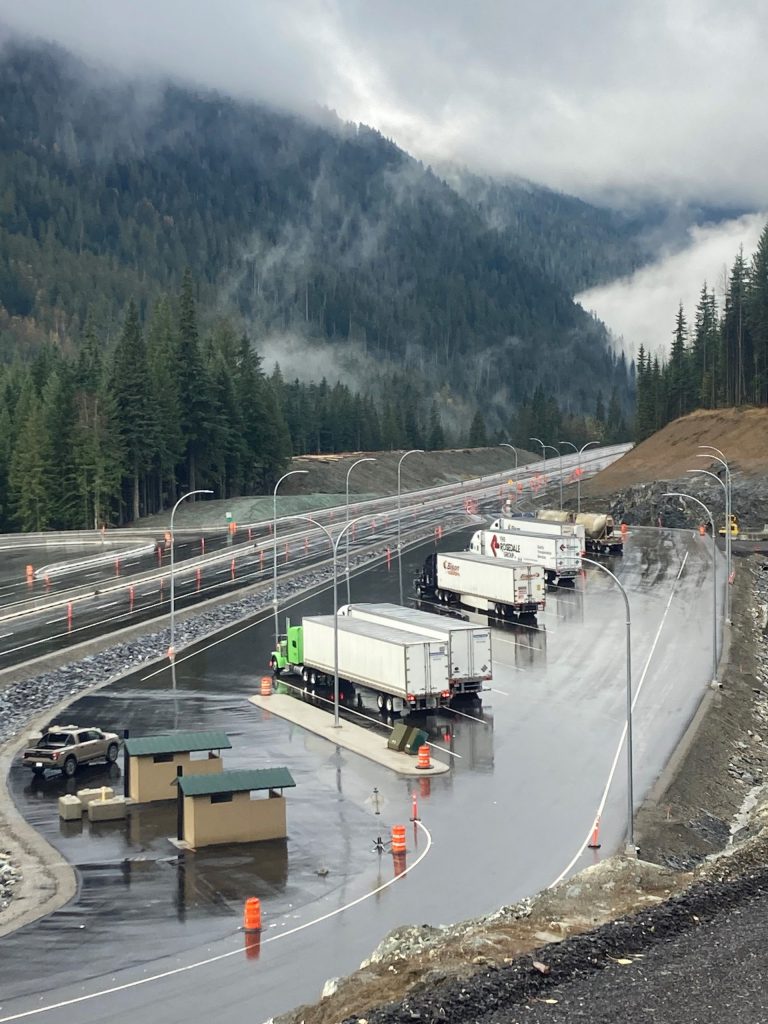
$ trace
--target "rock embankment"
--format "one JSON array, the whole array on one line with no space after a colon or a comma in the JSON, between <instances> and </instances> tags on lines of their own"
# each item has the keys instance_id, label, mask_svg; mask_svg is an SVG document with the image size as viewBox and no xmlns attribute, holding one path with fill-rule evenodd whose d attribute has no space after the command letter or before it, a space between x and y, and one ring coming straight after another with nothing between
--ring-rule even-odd
<instances>
[{"instance_id":1,"label":"rock embankment","mask_svg":"<svg viewBox=\"0 0 768 1024\"><path fill-rule=\"evenodd\" d=\"M17 884L21 878L21 870L12 858L10 850L0 850L0 911L4 910L9 904L12 898Z\"/></svg>"}]
</instances>

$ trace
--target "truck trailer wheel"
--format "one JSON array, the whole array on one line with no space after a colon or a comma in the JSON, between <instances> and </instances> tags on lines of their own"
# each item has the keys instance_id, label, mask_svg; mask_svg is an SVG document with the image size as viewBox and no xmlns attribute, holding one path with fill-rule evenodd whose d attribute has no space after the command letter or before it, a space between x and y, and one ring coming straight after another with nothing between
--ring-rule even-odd
<instances>
[{"instance_id":1,"label":"truck trailer wheel","mask_svg":"<svg viewBox=\"0 0 768 1024\"><path fill-rule=\"evenodd\" d=\"M380 712L385 712L385 699L383 695L379 693L376 698L377 702L377 706Z\"/></svg>"}]
</instances>

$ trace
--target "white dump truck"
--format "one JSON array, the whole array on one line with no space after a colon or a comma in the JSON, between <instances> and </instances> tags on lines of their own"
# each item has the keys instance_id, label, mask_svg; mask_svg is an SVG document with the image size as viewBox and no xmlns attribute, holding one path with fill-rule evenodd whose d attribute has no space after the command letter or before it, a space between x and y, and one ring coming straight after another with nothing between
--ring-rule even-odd
<instances>
[{"instance_id":1,"label":"white dump truck","mask_svg":"<svg viewBox=\"0 0 768 1024\"><path fill-rule=\"evenodd\" d=\"M534 564L543 566L547 583L554 585L562 581L572 581L580 573L582 548L578 536L553 536L535 532L482 530L474 534L469 545L470 551L500 560L510 560L524 564Z\"/></svg>"},{"instance_id":2,"label":"white dump truck","mask_svg":"<svg viewBox=\"0 0 768 1024\"><path fill-rule=\"evenodd\" d=\"M395 624L384 625L339 615L336 620L331 616L304 617L301 626L292 626L287 622L285 636L281 637L269 660L276 675L299 674L306 689L316 693L333 691L335 672L335 635L338 640L338 673L346 704L354 687L366 688L375 696L379 710L392 714L413 711L425 711L448 705L451 697L449 681L448 644L446 640L397 628Z\"/></svg>"},{"instance_id":3,"label":"white dump truck","mask_svg":"<svg viewBox=\"0 0 768 1024\"><path fill-rule=\"evenodd\" d=\"M452 697L479 693L487 682L492 679L492 663L491 632L488 626L478 626L449 616L388 603L377 604L362 603L346 605L339 609L340 615L363 621L373 622L447 641L448 647L449 683Z\"/></svg>"},{"instance_id":4,"label":"white dump truck","mask_svg":"<svg viewBox=\"0 0 768 1024\"><path fill-rule=\"evenodd\" d=\"M575 513L562 510L539 510L536 518L543 521L560 523L571 522L584 528L586 551L604 554L617 554L623 553L624 545L624 539L620 531L616 532L614 518L607 514L589 513L585 512Z\"/></svg>"},{"instance_id":5,"label":"white dump truck","mask_svg":"<svg viewBox=\"0 0 768 1024\"><path fill-rule=\"evenodd\" d=\"M430 596L448 604L459 604L503 618L516 615L535 614L545 607L546 585L544 568L540 565L529 565L467 552L440 553L430 554L425 561L421 572L414 582L418 596Z\"/></svg>"}]
</instances>

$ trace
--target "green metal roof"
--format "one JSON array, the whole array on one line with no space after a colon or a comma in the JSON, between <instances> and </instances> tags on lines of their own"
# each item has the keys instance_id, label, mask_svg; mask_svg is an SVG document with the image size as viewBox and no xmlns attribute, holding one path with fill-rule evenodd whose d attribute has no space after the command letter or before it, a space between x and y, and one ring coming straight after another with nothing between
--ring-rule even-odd
<instances>
[{"instance_id":1,"label":"green metal roof","mask_svg":"<svg viewBox=\"0 0 768 1024\"><path fill-rule=\"evenodd\" d=\"M125 740L125 747L130 756L144 756L158 754L170 754L205 750L224 749L231 749L232 745L227 735L220 731L206 731L204 732L175 732L151 736L139 737L130 737Z\"/></svg>"},{"instance_id":2,"label":"green metal roof","mask_svg":"<svg viewBox=\"0 0 768 1024\"><path fill-rule=\"evenodd\" d=\"M178 782L185 796L197 796L223 793L286 788L295 787L295 783L288 769L284 767L247 770L231 770L205 775L186 775L179 777Z\"/></svg>"}]
</instances>

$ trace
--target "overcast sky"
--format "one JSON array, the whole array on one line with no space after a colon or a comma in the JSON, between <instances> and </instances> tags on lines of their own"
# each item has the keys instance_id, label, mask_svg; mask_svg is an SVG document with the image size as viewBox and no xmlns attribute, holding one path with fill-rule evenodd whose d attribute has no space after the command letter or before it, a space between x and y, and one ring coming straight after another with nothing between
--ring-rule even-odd
<instances>
[{"instance_id":1,"label":"overcast sky","mask_svg":"<svg viewBox=\"0 0 768 1024\"><path fill-rule=\"evenodd\" d=\"M765 130L765 99L768 94L768 4L763 0L640 0L378 0L72 0L0 0L0 23L52 40L116 68L168 73L230 92L293 107L319 103L335 109L343 118L372 124L420 158L454 158L480 169L517 174L587 197L630 191L676 198L743 204L747 208L768 208L768 134Z\"/></svg>"}]
</instances>

